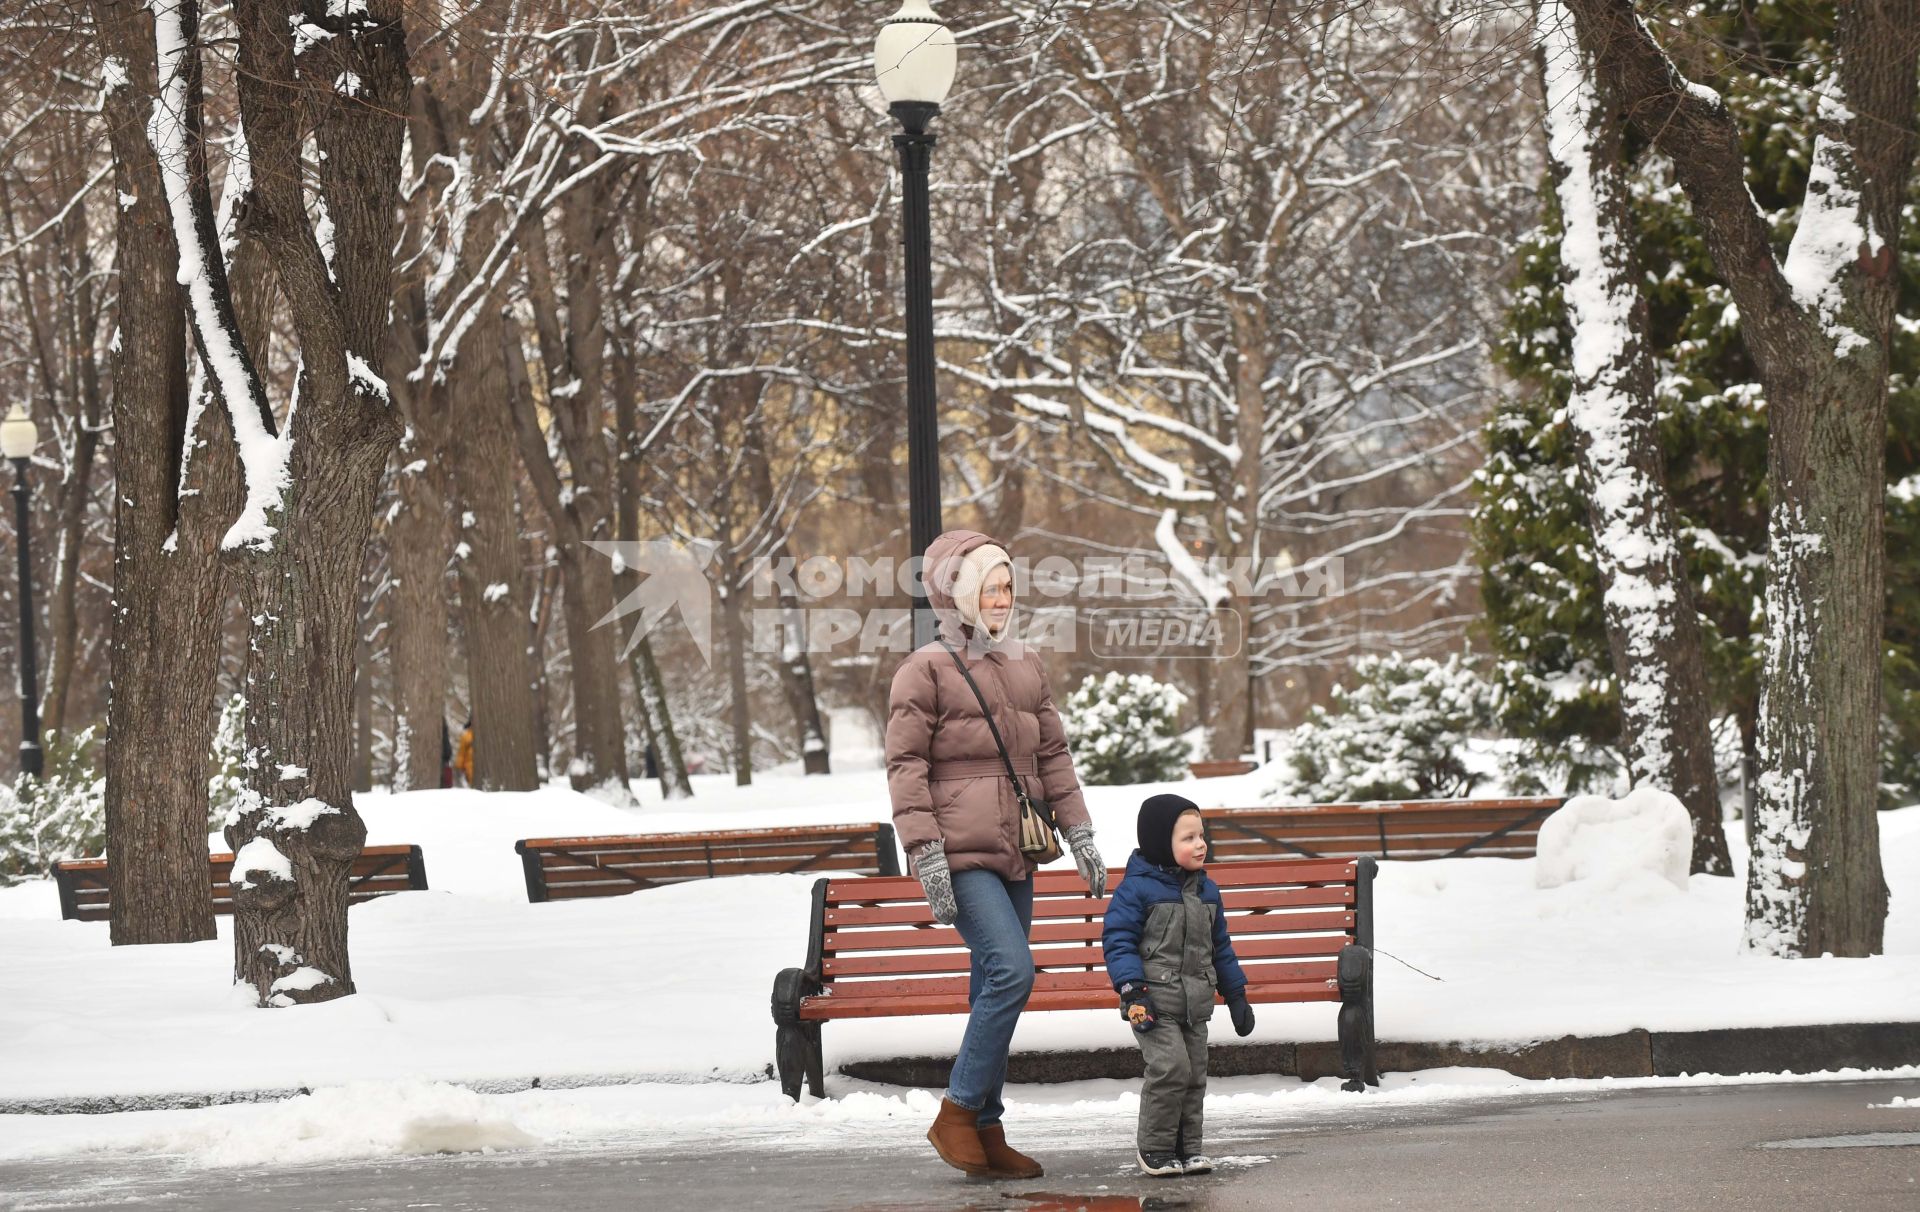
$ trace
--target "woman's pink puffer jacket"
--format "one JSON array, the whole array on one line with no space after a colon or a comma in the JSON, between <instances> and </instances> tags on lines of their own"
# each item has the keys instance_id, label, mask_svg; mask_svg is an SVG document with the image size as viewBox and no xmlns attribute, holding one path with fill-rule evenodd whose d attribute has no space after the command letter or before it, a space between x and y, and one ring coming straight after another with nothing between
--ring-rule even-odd
<instances>
[{"instance_id":1,"label":"woman's pink puffer jacket","mask_svg":"<svg viewBox=\"0 0 1920 1212\"><path fill-rule=\"evenodd\" d=\"M1011 882L1026 878L1034 868L1018 850L1017 802L978 701L948 651L935 642L912 653L897 670L891 685L886 754L893 820L900 844L910 854L927 843L943 839L951 870L990 869ZM972 628L964 624L950 591L961 556L993 539L977 531L953 530L940 535L927 547L926 591L944 637L961 656L992 709L995 723L1029 795L1051 803L1061 832L1089 820L1040 653L1012 640L969 651Z\"/></svg>"}]
</instances>

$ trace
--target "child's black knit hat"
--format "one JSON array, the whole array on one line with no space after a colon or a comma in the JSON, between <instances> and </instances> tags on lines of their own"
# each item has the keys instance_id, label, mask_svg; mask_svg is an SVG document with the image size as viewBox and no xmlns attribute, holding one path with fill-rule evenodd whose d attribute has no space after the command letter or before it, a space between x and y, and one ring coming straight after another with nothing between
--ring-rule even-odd
<instances>
[{"instance_id":1,"label":"child's black knit hat","mask_svg":"<svg viewBox=\"0 0 1920 1212\"><path fill-rule=\"evenodd\" d=\"M1198 806L1184 797L1169 792L1148 797L1142 804L1139 812L1137 829L1138 847L1143 857L1153 864L1170 867L1176 865L1171 844L1172 834L1179 817L1187 812L1198 812Z\"/></svg>"}]
</instances>

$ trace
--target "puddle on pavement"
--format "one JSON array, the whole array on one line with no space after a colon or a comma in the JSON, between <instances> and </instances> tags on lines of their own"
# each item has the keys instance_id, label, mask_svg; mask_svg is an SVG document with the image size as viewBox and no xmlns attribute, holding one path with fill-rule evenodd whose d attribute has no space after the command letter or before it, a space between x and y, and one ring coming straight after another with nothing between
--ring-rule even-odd
<instances>
[{"instance_id":1,"label":"puddle on pavement","mask_svg":"<svg viewBox=\"0 0 1920 1212\"><path fill-rule=\"evenodd\" d=\"M1192 1206L1192 1199L1179 1195L1156 1195L1084 1194L1041 1192L1008 1192L995 1198L983 1199L976 1197L965 1204L947 1209L943 1212L1167 1212ZM868 1205L857 1212L926 1212L925 1205Z\"/></svg>"},{"instance_id":2,"label":"puddle on pavement","mask_svg":"<svg viewBox=\"0 0 1920 1212\"><path fill-rule=\"evenodd\" d=\"M1764 1142L1757 1147L1768 1149L1816 1149L1841 1148L1909 1147L1920 1146L1920 1132L1878 1132L1862 1134L1844 1135Z\"/></svg>"},{"instance_id":3,"label":"puddle on pavement","mask_svg":"<svg viewBox=\"0 0 1920 1212\"><path fill-rule=\"evenodd\" d=\"M1150 1212L1157 1209L1175 1209L1189 1206L1190 1200L1176 1196L1084 1195L1044 1193L1015 1193L1012 1198L1023 1202L1016 1206L1023 1212Z\"/></svg>"}]
</instances>

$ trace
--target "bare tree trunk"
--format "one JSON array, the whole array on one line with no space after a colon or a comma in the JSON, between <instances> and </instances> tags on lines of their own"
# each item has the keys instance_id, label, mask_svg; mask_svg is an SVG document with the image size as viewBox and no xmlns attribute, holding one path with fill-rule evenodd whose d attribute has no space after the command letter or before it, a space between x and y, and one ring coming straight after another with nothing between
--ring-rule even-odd
<instances>
[{"instance_id":1,"label":"bare tree trunk","mask_svg":"<svg viewBox=\"0 0 1920 1212\"><path fill-rule=\"evenodd\" d=\"M256 377L246 399L239 383L222 379L223 397L236 427L258 428L245 448L251 499L267 503L262 519L232 536L243 547L253 628L248 675L248 744L260 755L249 782L258 802L225 830L234 849L235 981L252 986L261 1006L327 1001L354 992L347 931L348 871L366 836L352 801L354 656L358 638L359 584L380 474L402 430L388 389L370 368L380 363L389 325L401 147L411 83L401 10L395 0L374 0L343 15L343 33L295 55L283 6L240 0L233 9L238 39L238 89L252 174L247 230L272 257L300 354L299 401L286 442L263 446L274 419ZM302 183L303 146L310 136L318 151L317 187L333 227L329 248L316 239ZM191 135L198 141L197 80L187 109ZM203 347L220 337L201 315L196 328ZM284 469L284 490L256 476L273 473L275 457ZM352 79L351 96L340 96L340 80Z\"/></svg>"},{"instance_id":2,"label":"bare tree trunk","mask_svg":"<svg viewBox=\"0 0 1920 1212\"><path fill-rule=\"evenodd\" d=\"M613 603L611 563L605 556L581 544L560 550L559 561L563 584L561 607L572 663L575 757L568 776L576 789L626 788L625 734L617 679L619 665L611 629L595 627Z\"/></svg>"},{"instance_id":3,"label":"bare tree trunk","mask_svg":"<svg viewBox=\"0 0 1920 1212\"><path fill-rule=\"evenodd\" d=\"M539 768L542 775L550 777L556 768L554 760L554 731L551 701L552 686L547 674L546 650L553 613L552 604L559 590L559 570L555 564L548 562L542 566L538 601L534 613L532 642L527 651L528 675L534 687Z\"/></svg>"},{"instance_id":4,"label":"bare tree trunk","mask_svg":"<svg viewBox=\"0 0 1920 1212\"><path fill-rule=\"evenodd\" d=\"M1604 104L1591 76L1590 59L1557 0L1545 0L1538 12L1548 143L1560 194L1567 303L1574 328L1574 391L1567 410L1576 435L1602 591L1604 618L1620 694L1624 738L1634 779L1674 793L1692 817L1692 872L1723 875L1733 872L1722 825L1709 722L1705 662L1696 609L1668 494L1657 428L1653 362L1645 340L1646 303L1639 290L1618 109Z\"/></svg>"},{"instance_id":5,"label":"bare tree trunk","mask_svg":"<svg viewBox=\"0 0 1920 1212\"><path fill-rule=\"evenodd\" d=\"M689 774L661 677L649 640L643 638L629 655L629 667L636 695L650 720L655 747L655 757L664 797L669 800L688 798L693 795Z\"/></svg>"},{"instance_id":6,"label":"bare tree trunk","mask_svg":"<svg viewBox=\"0 0 1920 1212\"><path fill-rule=\"evenodd\" d=\"M59 734L67 732L67 708L78 654L77 601L80 558L83 550L102 411L96 365L89 353L76 354L80 369L78 388L80 406L69 471L60 491L57 552L48 606L51 657L41 718L45 732ZM79 284L77 306L81 331L90 332L95 324L95 284L90 276Z\"/></svg>"},{"instance_id":7,"label":"bare tree trunk","mask_svg":"<svg viewBox=\"0 0 1920 1212\"><path fill-rule=\"evenodd\" d=\"M783 583L778 597L782 619L782 650L774 664L793 720L805 775L830 774L830 756L805 641L804 614L789 581ZM740 377L731 388L741 394L750 456L751 478L758 507L763 511L775 508L775 493L770 466L771 452L755 396L761 386L756 378ZM777 561L792 561L792 551L783 539L770 555Z\"/></svg>"},{"instance_id":8,"label":"bare tree trunk","mask_svg":"<svg viewBox=\"0 0 1920 1212\"><path fill-rule=\"evenodd\" d=\"M466 554L457 562L467 649L468 686L474 721L474 780L482 789L524 791L537 787L538 723L533 688L524 657L533 639L522 558L515 484L502 470L514 467L515 449L500 325L496 313L478 323L463 343L448 389L459 418L451 444L454 475L462 510L461 538Z\"/></svg>"},{"instance_id":9,"label":"bare tree trunk","mask_svg":"<svg viewBox=\"0 0 1920 1212\"><path fill-rule=\"evenodd\" d=\"M564 586L562 616L571 655L576 744L568 778L577 790L615 788L620 795L630 795L614 631L594 626L613 606L611 561L587 543L613 539L612 499L614 491L604 413L603 356L605 341L601 268L612 247L597 206L602 193L584 186L566 200L561 227L567 239L565 331L560 331L558 299L542 241L530 242L526 258L535 307L536 332L547 377L547 401L570 467L570 482L564 489L539 423L517 327L508 322L505 346L519 449L549 523Z\"/></svg>"},{"instance_id":10,"label":"bare tree trunk","mask_svg":"<svg viewBox=\"0 0 1920 1212\"><path fill-rule=\"evenodd\" d=\"M1628 0L1566 0L1600 75L1636 127L1672 160L1717 268L1740 312L1743 341L1758 367L1768 404L1770 506L1766 635L1761 682L1759 802L1752 818L1745 940L1748 948L1769 954L1861 956L1881 951L1887 902L1877 815L1882 620L1884 611L1884 497L1888 354L1898 293L1897 259L1901 214L1912 172L1920 0L1838 7L1833 69L1814 105L1817 135L1798 229L1784 262L1774 251L1771 226L1748 192L1739 129L1721 98L1687 82Z\"/></svg>"},{"instance_id":11,"label":"bare tree trunk","mask_svg":"<svg viewBox=\"0 0 1920 1212\"><path fill-rule=\"evenodd\" d=\"M374 701L371 645L367 640L364 616L358 630L355 688L355 750L353 789L357 792L372 791L374 784L373 777Z\"/></svg>"},{"instance_id":12,"label":"bare tree trunk","mask_svg":"<svg viewBox=\"0 0 1920 1212\"><path fill-rule=\"evenodd\" d=\"M421 391L411 433L400 445L395 455L397 505L388 529L389 559L392 577L389 604L390 632L389 647L395 717L392 790L399 792L440 787L442 772L442 738L447 725L447 641L449 621L444 581L450 546L444 466L447 444L441 431L444 416L429 418L428 413L444 413L447 402L440 390Z\"/></svg>"},{"instance_id":13,"label":"bare tree trunk","mask_svg":"<svg viewBox=\"0 0 1920 1212\"><path fill-rule=\"evenodd\" d=\"M177 279L178 255L158 162L144 129L157 91L152 21L141 6L124 0L96 0L93 11L103 52L125 64L128 84L104 91L103 110L114 155L116 189L129 202L116 210L119 341L113 371L115 510L115 575L105 806L111 903L110 936L114 945L194 941L214 937L214 918L207 890L207 780L225 579L217 551L219 528L234 506L237 486L223 419L210 409L194 431L187 368L187 337ZM181 499L181 453L196 442L191 475L198 494Z\"/></svg>"},{"instance_id":14,"label":"bare tree trunk","mask_svg":"<svg viewBox=\"0 0 1920 1212\"><path fill-rule=\"evenodd\" d=\"M691 798L693 791L665 690L648 638L643 636L628 649L626 662L644 735L652 755L665 800ZM632 446L638 436L637 403L631 349L622 349L615 373L615 429L619 452L616 468L616 519L618 539L625 542L639 542L639 457ZM638 575L624 564L615 577L614 593L623 600L638 586Z\"/></svg>"},{"instance_id":15,"label":"bare tree trunk","mask_svg":"<svg viewBox=\"0 0 1920 1212\"><path fill-rule=\"evenodd\" d=\"M717 570L720 577L720 605L727 650L730 697L730 717L736 786L746 786L752 783L752 735L747 668L746 629L743 624L741 603L742 593L736 586L730 552L718 561Z\"/></svg>"},{"instance_id":16,"label":"bare tree trunk","mask_svg":"<svg viewBox=\"0 0 1920 1212\"><path fill-rule=\"evenodd\" d=\"M782 586L779 600L783 620L782 637L783 649L775 665L797 732L804 774L830 774L830 754L805 642L804 613L794 592ZM788 558L790 554L783 543L776 553L776 558Z\"/></svg>"},{"instance_id":17,"label":"bare tree trunk","mask_svg":"<svg viewBox=\"0 0 1920 1212\"><path fill-rule=\"evenodd\" d=\"M1249 560L1256 568L1261 554L1258 513L1262 485L1261 455L1265 425L1264 393L1266 318L1259 305L1249 302L1234 307L1233 318L1237 353L1233 382L1236 406L1235 437L1240 457L1226 481L1233 489L1215 508L1215 529L1221 556ZM1214 760L1231 760L1252 749L1254 724L1251 649L1251 604L1246 593L1234 588L1213 612L1222 645L1211 661L1215 680L1213 709L1207 718L1208 757Z\"/></svg>"}]
</instances>

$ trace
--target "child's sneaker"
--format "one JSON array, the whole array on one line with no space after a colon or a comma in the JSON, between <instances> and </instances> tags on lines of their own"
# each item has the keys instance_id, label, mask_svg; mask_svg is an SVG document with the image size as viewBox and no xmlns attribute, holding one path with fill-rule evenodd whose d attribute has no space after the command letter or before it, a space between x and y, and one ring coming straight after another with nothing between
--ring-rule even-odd
<instances>
[{"instance_id":1,"label":"child's sneaker","mask_svg":"<svg viewBox=\"0 0 1920 1212\"><path fill-rule=\"evenodd\" d=\"M1182 1163L1178 1156L1170 1152L1153 1152L1151 1153L1137 1153L1137 1159L1140 1169L1145 1174L1158 1177L1177 1176L1183 1173Z\"/></svg>"},{"instance_id":2,"label":"child's sneaker","mask_svg":"<svg viewBox=\"0 0 1920 1212\"><path fill-rule=\"evenodd\" d=\"M1184 1157L1180 1160L1181 1172L1186 1175L1196 1175L1210 1173L1214 1167L1213 1161L1203 1154L1195 1154Z\"/></svg>"}]
</instances>

